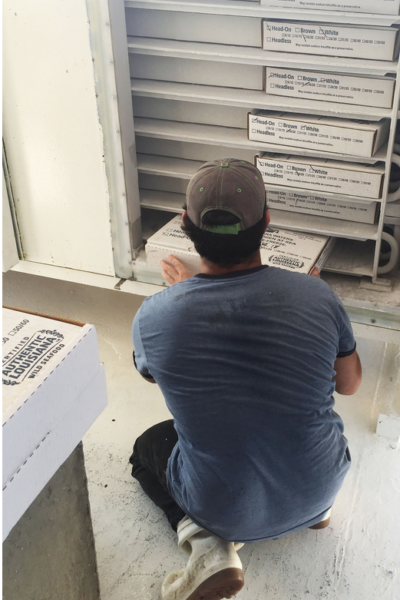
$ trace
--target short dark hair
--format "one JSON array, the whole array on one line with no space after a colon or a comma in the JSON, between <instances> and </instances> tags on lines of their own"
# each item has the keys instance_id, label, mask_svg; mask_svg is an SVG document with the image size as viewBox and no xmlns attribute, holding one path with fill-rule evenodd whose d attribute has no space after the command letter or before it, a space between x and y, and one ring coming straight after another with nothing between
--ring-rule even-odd
<instances>
[{"instance_id":1,"label":"short dark hair","mask_svg":"<svg viewBox=\"0 0 400 600\"><path fill-rule=\"evenodd\" d=\"M260 248L261 242L265 229L265 216L266 208L265 206L263 217L253 226L243 231L239 231L237 235L215 233L205 230L199 228L186 216L182 229L194 244L196 250L201 257L224 268L228 268L246 261ZM239 218L232 214L222 210L213 210L207 212L203 218L204 224L211 225L231 225L239 222ZM183 208L186 210L186 204Z\"/></svg>"}]
</instances>

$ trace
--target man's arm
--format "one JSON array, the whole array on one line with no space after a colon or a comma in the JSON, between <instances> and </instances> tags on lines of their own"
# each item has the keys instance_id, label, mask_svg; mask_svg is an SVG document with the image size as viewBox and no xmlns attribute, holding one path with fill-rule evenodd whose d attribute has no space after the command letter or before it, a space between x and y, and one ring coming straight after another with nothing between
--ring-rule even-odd
<instances>
[{"instance_id":1,"label":"man's arm","mask_svg":"<svg viewBox=\"0 0 400 600\"><path fill-rule=\"evenodd\" d=\"M336 383L336 392L342 395L351 395L355 394L361 384L362 376L362 369L359 357L355 350L351 355L340 358L337 358L334 364L334 369L336 373L335 379Z\"/></svg>"}]
</instances>

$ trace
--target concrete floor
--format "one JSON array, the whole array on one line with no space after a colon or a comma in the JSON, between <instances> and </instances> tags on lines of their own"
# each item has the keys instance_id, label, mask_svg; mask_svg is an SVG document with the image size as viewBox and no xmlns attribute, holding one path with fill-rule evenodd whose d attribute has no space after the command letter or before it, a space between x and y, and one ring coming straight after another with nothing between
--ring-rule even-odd
<instances>
[{"instance_id":1,"label":"concrete floor","mask_svg":"<svg viewBox=\"0 0 400 600\"><path fill-rule=\"evenodd\" d=\"M337 410L345 422L345 433L349 441L353 464L335 504L329 529L319 531L305 530L280 539L244 546L240 553L245 572L245 588L235 597L239 600L397 600L400 596L400 462L399 449L389 440L374 434L379 412L400 417L400 346L371 340L358 339L358 348L364 371L363 385L354 397L337 397ZM177 548L176 538L162 514L144 495L136 481L131 478L128 460L134 439L150 425L170 417L158 387L147 383L136 373L132 365L130 328L133 317L143 298L124 293L11 272L4 279L4 304L93 323L97 328L101 356L106 368L110 404L85 437L84 446L95 537L102 600L159 600L161 583L168 571L185 565L185 558Z\"/></svg>"}]
</instances>

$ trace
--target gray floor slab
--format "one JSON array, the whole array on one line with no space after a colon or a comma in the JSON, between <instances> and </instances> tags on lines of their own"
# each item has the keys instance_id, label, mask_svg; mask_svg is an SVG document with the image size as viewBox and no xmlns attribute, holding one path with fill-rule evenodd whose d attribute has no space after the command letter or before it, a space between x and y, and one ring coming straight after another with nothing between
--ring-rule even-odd
<instances>
[{"instance_id":1,"label":"gray floor slab","mask_svg":"<svg viewBox=\"0 0 400 600\"><path fill-rule=\"evenodd\" d=\"M245 587L236 597L240 600L397 600L400 596L400 520L397 515L400 502L400 450L389 440L375 435L378 413L400 417L400 346L359 338L358 347L364 370L364 379L360 389L354 397L337 396L337 411L343 418L352 456L353 464L335 504L329 529L319 531L305 530L277 540L244 546L240 553L245 572ZM130 475L128 461L134 439L150 425L170 417L157 386L146 383L132 368L130 328L133 317L142 299L128 294L9 272L5 277L4 302L16 306L94 323L98 331L101 358L105 362L110 404L85 437L84 446L95 537L102 600L159 600L162 580L169 571L185 565L185 558L177 548L175 536L159 509L153 506Z\"/></svg>"}]
</instances>

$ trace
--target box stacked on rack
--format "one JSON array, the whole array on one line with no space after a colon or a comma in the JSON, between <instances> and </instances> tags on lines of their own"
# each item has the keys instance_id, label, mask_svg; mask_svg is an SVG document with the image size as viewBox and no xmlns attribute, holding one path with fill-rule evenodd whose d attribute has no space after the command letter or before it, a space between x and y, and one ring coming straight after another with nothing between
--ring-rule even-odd
<instances>
[{"instance_id":1,"label":"box stacked on rack","mask_svg":"<svg viewBox=\"0 0 400 600\"><path fill-rule=\"evenodd\" d=\"M377 202L363 203L354 203L337 200L333 200L320 194L310 194L287 190L266 190L267 206L272 209L294 212L344 220L353 221L359 223L374 224L376 220L378 204Z\"/></svg>"},{"instance_id":2,"label":"box stacked on rack","mask_svg":"<svg viewBox=\"0 0 400 600\"><path fill-rule=\"evenodd\" d=\"M261 257L262 263L296 272L309 273L316 267L321 271L333 248L337 239L331 237L275 228L270 225L262 238L261 249Z\"/></svg>"},{"instance_id":3,"label":"box stacked on rack","mask_svg":"<svg viewBox=\"0 0 400 600\"><path fill-rule=\"evenodd\" d=\"M263 25L263 49L268 50L286 52L311 54L362 59L394 61L398 53L399 43L399 29L384 27L359 27L322 23L312 23L281 21L274 21L264 20Z\"/></svg>"},{"instance_id":4,"label":"box stacked on rack","mask_svg":"<svg viewBox=\"0 0 400 600\"><path fill-rule=\"evenodd\" d=\"M262 263L298 272L309 273L317 266L321 270L335 244L335 238L269 227L263 237L261 247L261 255ZM192 275L201 271L201 260L190 240L181 229L182 216L178 215L152 236L148 241L146 247L147 263L149 267L161 271L160 260L165 260L170 253L180 260Z\"/></svg>"},{"instance_id":5,"label":"box stacked on rack","mask_svg":"<svg viewBox=\"0 0 400 600\"><path fill-rule=\"evenodd\" d=\"M318 191L325 191L347 196L357 196L366 198L377 199L381 197L383 180L385 169L384 163L378 163L371 165L297 156L291 156L275 153L262 153L255 157L255 164L262 174L265 184L278 185Z\"/></svg>"},{"instance_id":6,"label":"box stacked on rack","mask_svg":"<svg viewBox=\"0 0 400 600\"><path fill-rule=\"evenodd\" d=\"M387 139L389 134L390 119L383 119L378 122L363 121L277 112L267 111L256 111L248 114L248 136L250 140L259 141L266 143L284 145L301 148L306 148L364 157L372 157Z\"/></svg>"},{"instance_id":7,"label":"box stacked on rack","mask_svg":"<svg viewBox=\"0 0 400 600\"><path fill-rule=\"evenodd\" d=\"M266 67L266 93L268 94L327 101L364 106L387 108L392 108L395 80L389 77L369 77L336 73L297 70L288 68Z\"/></svg>"},{"instance_id":8,"label":"box stacked on rack","mask_svg":"<svg viewBox=\"0 0 400 600\"><path fill-rule=\"evenodd\" d=\"M145 247L148 267L160 271L160 260L165 260L169 254L176 256L184 265L187 270L193 274L200 272L201 266L200 257L196 251L192 242L181 229L182 221L182 217L179 214L149 238Z\"/></svg>"},{"instance_id":9,"label":"box stacked on rack","mask_svg":"<svg viewBox=\"0 0 400 600\"><path fill-rule=\"evenodd\" d=\"M311 0L260 0L260 4L272 7L287 8L293 8L319 10L336 11L357 12L374 14L395 15L399 15L400 0Z\"/></svg>"}]
</instances>

